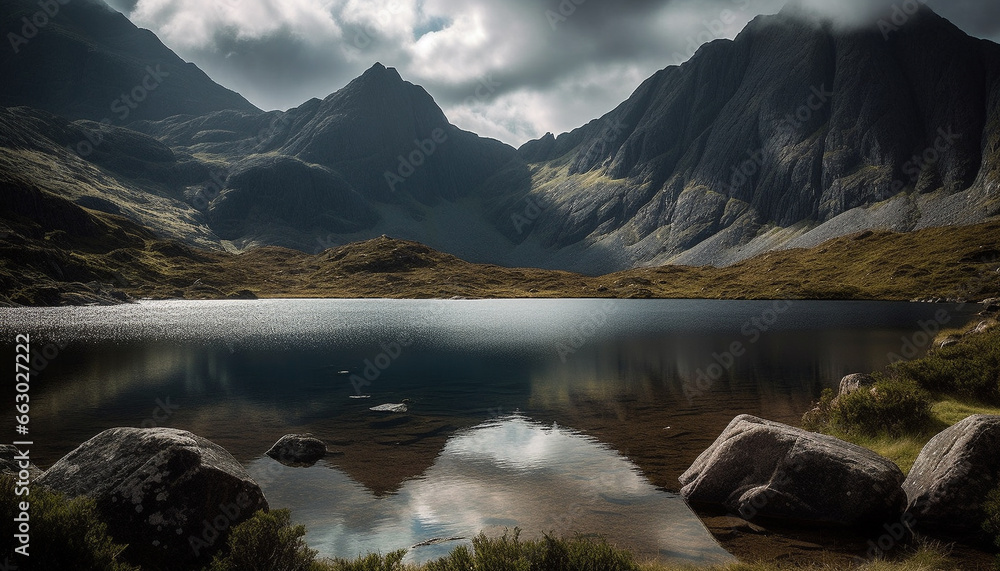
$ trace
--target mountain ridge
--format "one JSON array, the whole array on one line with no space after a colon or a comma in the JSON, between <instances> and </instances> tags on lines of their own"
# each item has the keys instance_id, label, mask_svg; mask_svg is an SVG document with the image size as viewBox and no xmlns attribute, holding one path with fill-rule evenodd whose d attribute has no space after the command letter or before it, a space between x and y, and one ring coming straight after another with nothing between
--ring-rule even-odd
<instances>
[{"instance_id":1,"label":"mountain ridge","mask_svg":"<svg viewBox=\"0 0 1000 571\"><path fill-rule=\"evenodd\" d=\"M152 31L138 28L123 15L113 10L100 0L81 0L53 3L47 8L29 0L0 0L0 9L11 50L0 50L0 75L9 79L0 85L0 106L32 106L72 119L105 121L120 125L143 119L160 119L179 114L200 114L227 108L261 112L240 95L215 83L195 65L184 61L162 43Z\"/></svg>"},{"instance_id":2,"label":"mountain ridge","mask_svg":"<svg viewBox=\"0 0 1000 571\"><path fill-rule=\"evenodd\" d=\"M403 79L396 69L377 63L344 88L286 111L263 112L250 106L131 120L124 129L78 119L67 122L27 112L0 122L0 144L13 154L25 132L43 142L33 155L11 154L36 165L14 176L82 204L120 213L166 236L203 247L240 251L269 244L311 252L387 234L422 242L474 262L570 270L592 275L666 263L726 266L774 249L815 246L829 239L869 229L899 231L988 221L1000 213L1000 45L972 38L925 6L903 27L887 35L875 25L842 30L796 16L794 10L756 18L733 40L719 40L703 45L687 63L658 70L611 112L570 132L529 141L517 149L454 127L427 91ZM67 160L84 182L73 189L38 165ZM74 157L64 156L65 137L47 135L67 129L87 138ZM149 195L154 206L138 206Z\"/></svg>"}]
</instances>

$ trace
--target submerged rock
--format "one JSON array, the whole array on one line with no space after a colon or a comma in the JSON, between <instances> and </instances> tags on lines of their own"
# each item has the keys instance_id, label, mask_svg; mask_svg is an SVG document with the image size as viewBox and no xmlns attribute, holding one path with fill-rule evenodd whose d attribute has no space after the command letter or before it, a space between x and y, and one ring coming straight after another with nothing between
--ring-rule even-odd
<instances>
[{"instance_id":1,"label":"submerged rock","mask_svg":"<svg viewBox=\"0 0 1000 571\"><path fill-rule=\"evenodd\" d=\"M904 476L895 464L871 451L826 435L818 434L747 415L742 415L735 418L712 445L698 457L689 469L679 478L682 485L681 495L690 502L723 506L740 514L744 519L751 520L758 517L850 525L876 524L899 518L907 500L901 488Z\"/></svg>"},{"instance_id":2,"label":"submerged rock","mask_svg":"<svg viewBox=\"0 0 1000 571\"><path fill-rule=\"evenodd\" d=\"M917 529L924 533L940 533L968 538L981 535L982 505L989 494L1000 482L1000 455L996 454L1000 446L1000 416L984 415L973 415L935 435L924 447L915 462L903 486L908 498L908 513L914 517Z\"/></svg>"},{"instance_id":3,"label":"submerged rock","mask_svg":"<svg viewBox=\"0 0 1000 571\"><path fill-rule=\"evenodd\" d=\"M107 522L111 534L120 542L129 544L125 554L130 561L152 569L175 568L184 569L207 561L216 550L224 544L228 530L268 506L260 488L236 459L219 445L189 432L166 428L114 428L103 432L79 446L46 471L36 483L73 497L84 495L94 498L103 521Z\"/></svg>"},{"instance_id":4,"label":"submerged rock","mask_svg":"<svg viewBox=\"0 0 1000 571\"><path fill-rule=\"evenodd\" d=\"M388 403L372 407L368 410L378 412L403 413L408 412L408 403L411 402L407 399L403 399L402 403Z\"/></svg>"},{"instance_id":5,"label":"submerged rock","mask_svg":"<svg viewBox=\"0 0 1000 571\"><path fill-rule=\"evenodd\" d=\"M265 453L286 466L301 467L311 466L327 455L327 449L325 443L309 434L290 434L282 437Z\"/></svg>"}]
</instances>

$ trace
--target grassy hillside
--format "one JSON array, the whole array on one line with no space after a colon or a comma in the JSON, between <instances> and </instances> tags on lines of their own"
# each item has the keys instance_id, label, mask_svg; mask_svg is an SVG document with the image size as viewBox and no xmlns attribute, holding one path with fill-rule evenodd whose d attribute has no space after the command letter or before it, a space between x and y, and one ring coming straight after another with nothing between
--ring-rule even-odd
<instances>
[{"instance_id":1,"label":"grassy hillside","mask_svg":"<svg viewBox=\"0 0 1000 571\"><path fill-rule=\"evenodd\" d=\"M977 300L1000 295L1000 221L973 226L930 229L911 233L867 232L830 241L815 248L769 253L726 268L671 266L634 270L597 277L554 271L472 264L417 243L384 237L328 250L316 255L269 246L238 255L200 250L157 238L149 231L121 217L81 207L42 190L5 184L0 200L0 301L28 305L110 302L123 291L132 297L205 299L266 297L489 298L539 297L868 299L959 298Z\"/></svg>"}]
</instances>

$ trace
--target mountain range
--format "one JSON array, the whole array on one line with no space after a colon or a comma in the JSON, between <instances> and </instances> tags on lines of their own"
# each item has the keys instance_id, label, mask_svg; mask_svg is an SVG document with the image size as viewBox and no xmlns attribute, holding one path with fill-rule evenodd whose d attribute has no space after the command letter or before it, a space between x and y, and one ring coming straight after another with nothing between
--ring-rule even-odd
<instances>
[{"instance_id":1,"label":"mountain range","mask_svg":"<svg viewBox=\"0 0 1000 571\"><path fill-rule=\"evenodd\" d=\"M377 64L341 90L286 111L263 112L177 56L156 38L98 0L59 3L42 27L32 23L42 4L25 0L0 0L10 48L0 50L0 214L7 219L48 216L41 210L13 204L16 196L43 196L130 221L152 235L206 249L239 252L262 246L281 246L313 253L384 235L415 241L473 262L574 271L591 275L666 264L727 266L773 250L816 246L830 239L870 229L900 232L989 221L1000 215L1000 45L972 38L925 6L891 34L877 25L843 29L793 7L754 20L734 39L706 43L687 63L659 70L613 111L571 132L530 141L518 148L456 128L426 90L403 79L395 69Z\"/></svg>"}]
</instances>

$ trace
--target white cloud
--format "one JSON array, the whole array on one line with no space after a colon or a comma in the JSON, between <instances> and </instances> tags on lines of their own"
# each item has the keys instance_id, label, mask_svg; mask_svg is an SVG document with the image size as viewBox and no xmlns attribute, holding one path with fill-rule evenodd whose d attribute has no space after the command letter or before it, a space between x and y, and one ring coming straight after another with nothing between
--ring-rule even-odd
<instances>
[{"instance_id":1,"label":"white cloud","mask_svg":"<svg viewBox=\"0 0 1000 571\"><path fill-rule=\"evenodd\" d=\"M581 4L553 29L545 10L558 10L558 0L111 0L118 8L134 7L128 15L138 25L149 28L182 57L196 63L212 77L265 109L286 109L341 88L377 61L398 69L403 78L425 87L457 126L516 145L550 131L557 134L579 127L613 109L633 92L641 82L661 68L686 61L704 42L735 37L756 14L777 12L785 0L639 0L617 3L590 1ZM1000 36L1000 4L975 0L931 1L932 8L985 36ZM794 0L820 16L848 24L887 10L891 0ZM480 85L484 77L499 85L484 91Z\"/></svg>"},{"instance_id":2,"label":"white cloud","mask_svg":"<svg viewBox=\"0 0 1000 571\"><path fill-rule=\"evenodd\" d=\"M212 2L197 0L139 0L130 17L136 25L153 29L168 46L180 49L203 48L212 44L218 32L222 30L233 30L239 39L263 39L282 29L290 30L303 39L315 43L340 39L343 33L329 11L330 2L320 0L216 0Z\"/></svg>"}]
</instances>

